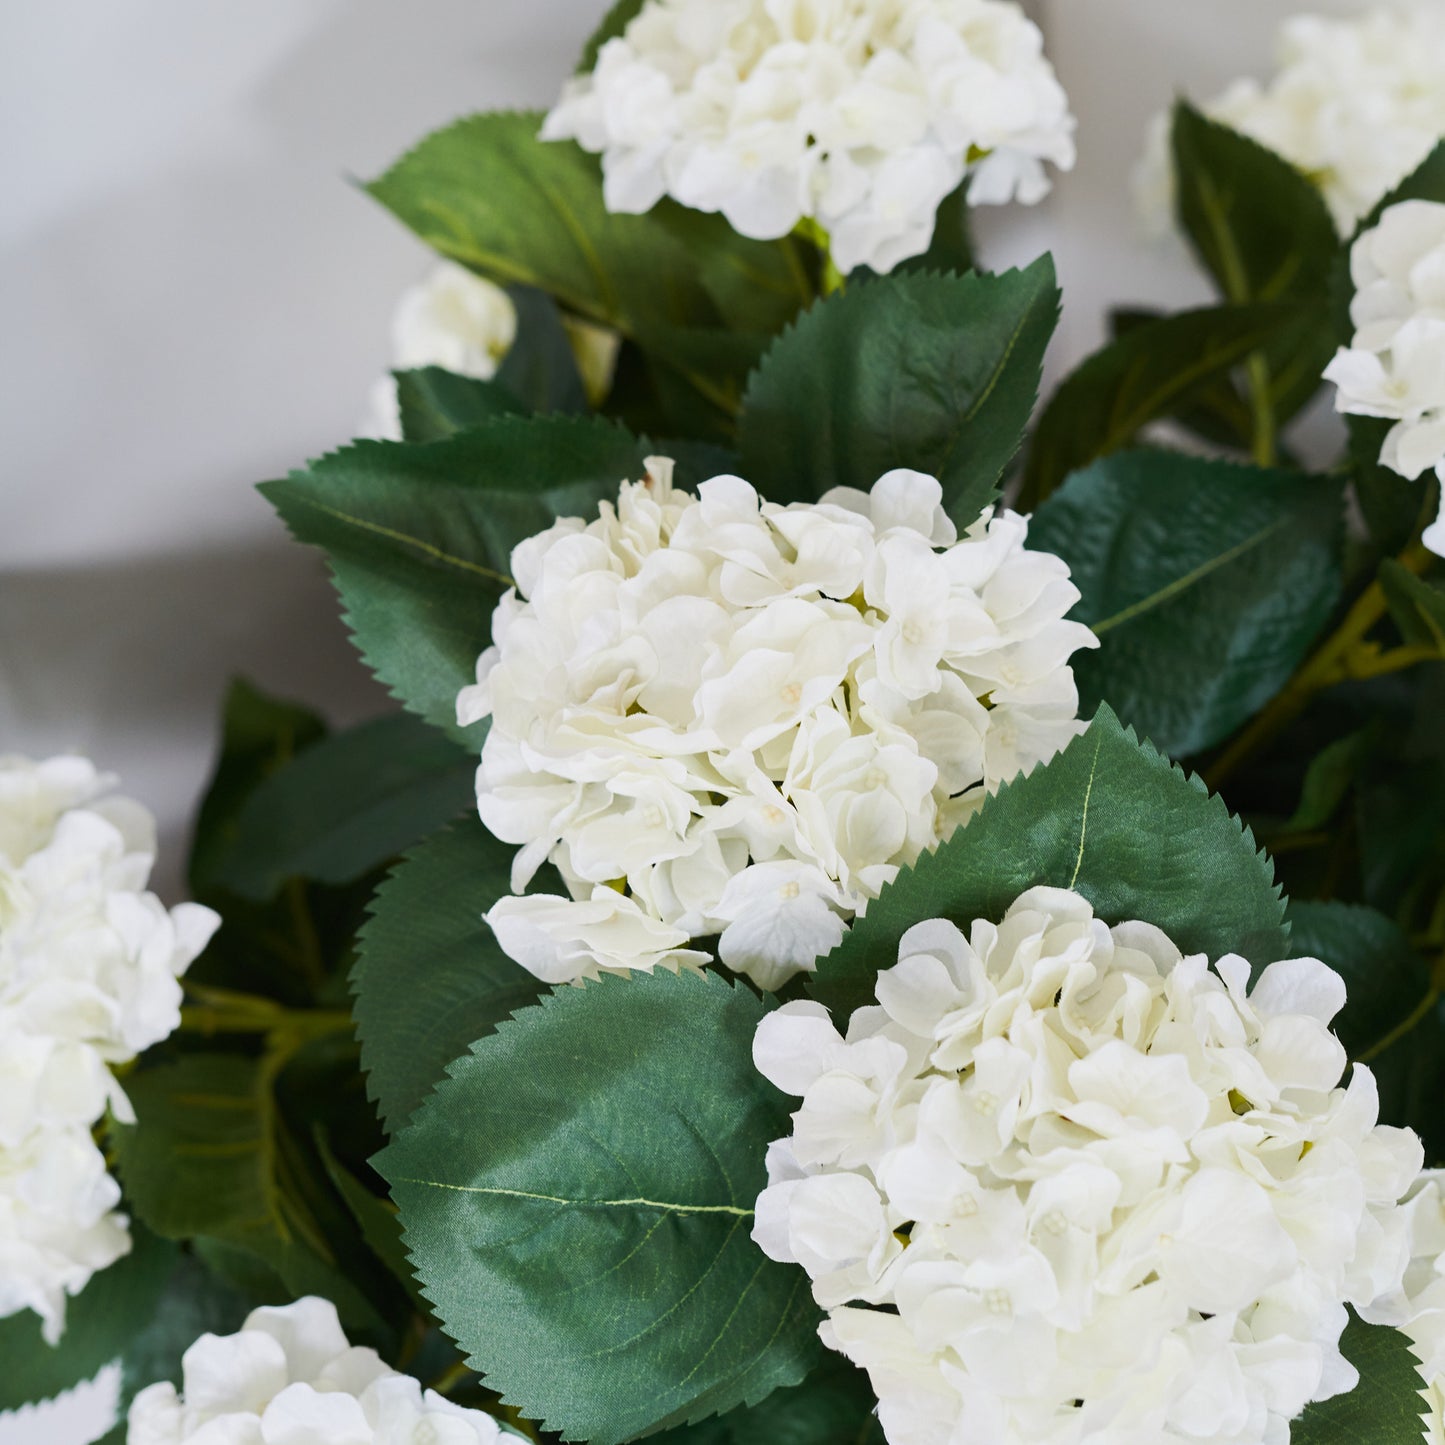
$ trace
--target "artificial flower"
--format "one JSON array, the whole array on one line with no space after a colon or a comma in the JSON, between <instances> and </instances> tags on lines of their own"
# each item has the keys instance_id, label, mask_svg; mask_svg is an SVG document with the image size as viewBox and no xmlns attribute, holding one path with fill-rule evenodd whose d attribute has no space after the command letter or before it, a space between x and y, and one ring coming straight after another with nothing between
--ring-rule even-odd
<instances>
[{"instance_id":1,"label":"artificial flower","mask_svg":"<svg viewBox=\"0 0 1445 1445\"><path fill-rule=\"evenodd\" d=\"M511 879L520 894L544 862L555 863L571 894L501 899L487 916L504 949L552 984L597 972L702 962L688 941L718 934L721 961L772 989L837 944L848 919L919 855L950 834L1004 780L1051 756L1080 731L1070 654L1095 642L1087 627L1062 620L1079 596L1059 558L1026 550L1026 519L990 508L960 539L943 510L940 483L917 472L891 471L867 493L839 488L814 504L768 505L738 476L705 481L696 496L672 488L670 461L651 459L646 481L626 485L592 522L569 518L517 547L511 561L516 587L502 599L475 683L457 701L462 725L491 719L476 781L480 816L498 838L520 845Z\"/></svg>"},{"instance_id":2,"label":"artificial flower","mask_svg":"<svg viewBox=\"0 0 1445 1445\"><path fill-rule=\"evenodd\" d=\"M128 1101L112 1070L169 1035L180 1024L180 977L220 923L212 910L186 903L168 911L145 889L155 852L154 821L140 805L108 794L113 782L80 757L62 756L38 763L0 756L0 1317L28 1307L40 1315L47 1340L56 1341L64 1327L65 1299L131 1247L125 1219L114 1211L120 1195L90 1132L108 1109L121 1120L131 1119Z\"/></svg>"},{"instance_id":3,"label":"artificial flower","mask_svg":"<svg viewBox=\"0 0 1445 1445\"><path fill-rule=\"evenodd\" d=\"M139 1392L128 1414L128 1445L373 1445L491 1445L505 1437L496 1420L481 1411L463 1408L385 1365L373 1349L350 1346L331 1303L309 1296L284 1307L255 1309L239 1331L230 1336L203 1335L183 1354L183 1388L161 1382Z\"/></svg>"},{"instance_id":4,"label":"artificial flower","mask_svg":"<svg viewBox=\"0 0 1445 1445\"><path fill-rule=\"evenodd\" d=\"M1337 19L1305 14L1286 19L1278 33L1276 73L1267 84L1241 78L1203 107L1204 113L1281 155L1319 186L1341 233L1346 235L1402 180L1418 167L1445 134L1445 87L1439 83L1440 57L1445 54L1445 10L1434 0L1392 0L1355 16ZM1168 116L1159 116L1151 125L1145 156L1136 175L1136 198L1149 229L1163 233L1174 207Z\"/></svg>"},{"instance_id":5,"label":"artificial flower","mask_svg":"<svg viewBox=\"0 0 1445 1445\"><path fill-rule=\"evenodd\" d=\"M1399 1205L1421 1166L1421 1144L1412 1132L1378 1125L1375 1080L1358 1064L1345 1086L1346 1054L1328 1026L1346 997L1339 975L1311 958L1272 963L1252 985L1246 960L1183 955L1159 929L1138 921L1108 928L1079 894L1040 886L1021 895L998 923L924 921L902 936L896 963L876 976L876 1005L857 1010L841 1034L820 1004L792 1002L763 1019L754 1041L756 1067L782 1091L801 1098L790 1136L773 1144L752 1234L768 1255L805 1268L826 1319L822 1339L869 1372L891 1444L1094 1445L1178 1441L1212 1445L1277 1445L1305 1404L1351 1389L1357 1374L1338 1349L1348 1305L1365 1306L1398 1290L1408 1251L1408 1211Z\"/></svg>"},{"instance_id":6,"label":"artificial flower","mask_svg":"<svg viewBox=\"0 0 1445 1445\"><path fill-rule=\"evenodd\" d=\"M1445 482L1445 204L1411 199L1387 208L1376 225L1361 235L1351 248L1351 269L1355 292L1350 309L1355 331L1351 348L1339 350L1323 375L1337 387L1336 408L1339 412L1391 419L1395 423L1386 436L1380 458L1384 466L1413 481L1429 471ZM1440 518L1423 533L1426 547L1445 556L1445 506Z\"/></svg>"},{"instance_id":7,"label":"artificial flower","mask_svg":"<svg viewBox=\"0 0 1445 1445\"><path fill-rule=\"evenodd\" d=\"M1036 202L1050 189L1045 162L1068 170L1075 156L1067 99L1043 53L1042 34L1013 0L824 0L649 0L620 35L603 44L592 72L573 79L542 128L546 140L572 139L603 157L604 199L613 212L646 212L666 194L692 209L722 213L738 233L761 240L784 236L806 218L827 230L833 262L844 272L865 264L882 273L929 248L938 204L968 178L971 203Z\"/></svg>"}]
</instances>

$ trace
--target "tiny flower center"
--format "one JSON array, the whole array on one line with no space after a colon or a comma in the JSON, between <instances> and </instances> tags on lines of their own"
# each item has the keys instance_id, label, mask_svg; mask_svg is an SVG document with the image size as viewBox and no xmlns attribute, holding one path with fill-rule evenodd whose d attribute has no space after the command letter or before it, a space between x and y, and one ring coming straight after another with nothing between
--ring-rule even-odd
<instances>
[{"instance_id":1,"label":"tiny flower center","mask_svg":"<svg viewBox=\"0 0 1445 1445\"><path fill-rule=\"evenodd\" d=\"M987 1291L985 1295L985 1304L991 1314L1003 1316L1012 1314L1011 1298L1007 1290L995 1288Z\"/></svg>"},{"instance_id":2,"label":"tiny flower center","mask_svg":"<svg viewBox=\"0 0 1445 1445\"><path fill-rule=\"evenodd\" d=\"M790 706L795 706L801 701L802 693L802 686L796 682L792 682L783 688L780 694L782 701Z\"/></svg>"},{"instance_id":3,"label":"tiny flower center","mask_svg":"<svg viewBox=\"0 0 1445 1445\"><path fill-rule=\"evenodd\" d=\"M779 890L779 897L785 900L790 900L796 898L800 895L800 885L795 881L789 881L781 886Z\"/></svg>"},{"instance_id":4,"label":"tiny flower center","mask_svg":"<svg viewBox=\"0 0 1445 1445\"><path fill-rule=\"evenodd\" d=\"M865 790L876 790L884 787L887 781L887 774L879 768L872 768L865 776L863 783Z\"/></svg>"},{"instance_id":5,"label":"tiny flower center","mask_svg":"<svg viewBox=\"0 0 1445 1445\"><path fill-rule=\"evenodd\" d=\"M423 1420L416 1425L411 1434L411 1445L439 1445L439 1437L435 1426L428 1420Z\"/></svg>"},{"instance_id":6,"label":"tiny flower center","mask_svg":"<svg viewBox=\"0 0 1445 1445\"><path fill-rule=\"evenodd\" d=\"M921 627L914 621L909 620L902 628L901 633L903 641L910 646L916 646L922 641L923 635Z\"/></svg>"},{"instance_id":7,"label":"tiny flower center","mask_svg":"<svg viewBox=\"0 0 1445 1445\"><path fill-rule=\"evenodd\" d=\"M969 1194L960 1198L956 1207L956 1212L960 1218L970 1218L978 1214L979 1210L978 1202L975 1196Z\"/></svg>"},{"instance_id":8,"label":"tiny flower center","mask_svg":"<svg viewBox=\"0 0 1445 1445\"><path fill-rule=\"evenodd\" d=\"M997 1096L985 1090L976 1093L973 1098L974 1107L980 1114L989 1115L996 1113L999 1103Z\"/></svg>"},{"instance_id":9,"label":"tiny flower center","mask_svg":"<svg viewBox=\"0 0 1445 1445\"><path fill-rule=\"evenodd\" d=\"M664 822L664 816L662 810L656 806L651 806L645 812L643 818L644 825L650 829L660 828Z\"/></svg>"},{"instance_id":10,"label":"tiny flower center","mask_svg":"<svg viewBox=\"0 0 1445 1445\"><path fill-rule=\"evenodd\" d=\"M762 809L762 819L771 826L780 826L786 821L786 815L777 805L769 804Z\"/></svg>"},{"instance_id":11,"label":"tiny flower center","mask_svg":"<svg viewBox=\"0 0 1445 1445\"><path fill-rule=\"evenodd\" d=\"M1067 1230L1067 1220L1059 1209L1052 1209L1044 1218L1042 1222L1044 1228L1047 1232L1056 1236L1062 1235Z\"/></svg>"}]
</instances>

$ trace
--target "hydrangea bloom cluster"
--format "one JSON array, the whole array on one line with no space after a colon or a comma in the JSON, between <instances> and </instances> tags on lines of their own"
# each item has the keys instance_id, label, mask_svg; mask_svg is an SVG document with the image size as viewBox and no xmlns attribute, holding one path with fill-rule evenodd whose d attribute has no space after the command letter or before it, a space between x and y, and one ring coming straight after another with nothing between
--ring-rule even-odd
<instances>
[{"instance_id":1,"label":"hydrangea bloom cluster","mask_svg":"<svg viewBox=\"0 0 1445 1445\"><path fill-rule=\"evenodd\" d=\"M392 323L393 370L439 367L456 374L481 380L491 379L516 340L517 309L504 289L456 264L445 260L435 265L421 282L405 291L397 304ZM395 379L389 374L374 383L364 435L385 440L401 440L402 432Z\"/></svg>"},{"instance_id":2,"label":"hydrangea bloom cluster","mask_svg":"<svg viewBox=\"0 0 1445 1445\"><path fill-rule=\"evenodd\" d=\"M55 1343L63 1330L66 1298L130 1249L126 1220L114 1212L120 1193L90 1132L108 1108L121 1120L134 1117L111 1069L170 1034L180 1024L178 977L203 948L219 921L209 909L187 904L168 912L145 888L154 854L154 822L139 804L105 795L111 783L82 758L61 756L40 763L0 756L0 1318L28 1308L42 1317L46 1338Z\"/></svg>"},{"instance_id":3,"label":"hydrangea bloom cluster","mask_svg":"<svg viewBox=\"0 0 1445 1445\"><path fill-rule=\"evenodd\" d=\"M511 880L519 893L545 861L556 863L572 895L502 899L488 917L505 950L548 983L573 980L593 971L706 961L688 940L720 933L721 961L771 988L840 942L846 920L909 863L951 833L998 783L1051 756L1080 730L1070 654L1095 642L1087 627L1061 620L1079 596L1061 559L1025 549L1026 520L1008 511L984 514L961 539L943 511L938 481L908 470L888 473L868 492L837 488L816 504L769 505L742 479L727 475L702 483L698 497L671 487L672 462L652 458L646 481L629 485L591 523L569 518L517 547L511 562L516 585L496 609L491 646L457 705L463 725L491 718L477 779L480 817L497 837L520 845Z\"/></svg>"},{"instance_id":4,"label":"hydrangea bloom cluster","mask_svg":"<svg viewBox=\"0 0 1445 1445\"><path fill-rule=\"evenodd\" d=\"M155 1384L138 1394L128 1413L128 1445L322 1445L491 1445L510 1436L486 1413L462 1408L385 1365L373 1350L349 1345L332 1304L312 1296L282 1308L260 1308L250 1314L239 1332L229 1336L203 1335L184 1353L182 1393L169 1383Z\"/></svg>"},{"instance_id":5,"label":"hydrangea bloom cluster","mask_svg":"<svg viewBox=\"0 0 1445 1445\"><path fill-rule=\"evenodd\" d=\"M1445 483L1445 204L1409 200L1387 208L1378 225L1361 235L1350 252L1355 293L1350 312L1356 331L1351 348L1340 350L1324 373L1338 388L1336 406L1342 412L1394 419L1380 458L1383 465L1412 480L1431 470ZM1424 535L1425 545L1445 556L1445 509Z\"/></svg>"},{"instance_id":6,"label":"hydrangea bloom cluster","mask_svg":"<svg viewBox=\"0 0 1445 1445\"><path fill-rule=\"evenodd\" d=\"M1422 1146L1411 1132L1377 1125L1376 1083L1362 1066L1340 1087L1347 1056L1327 1025L1346 999L1341 978L1313 959L1273 963L1251 989L1244 959L1185 957L1158 928L1138 922L1107 928L1077 893L1039 887L1020 896L999 924L925 921L902 937L898 962L876 978L877 1005L855 1011L843 1038L818 1004L790 1003L762 1021L755 1039L756 1066L783 1091L802 1098L791 1136L770 1147L768 1188L758 1199L754 1238L771 1257L803 1265L828 1316L823 1338L869 1372L892 1444L1119 1445L1177 1440L1222 1445L1285 1445L1288 1421L1308 1403L1353 1388L1357 1375L1337 1348L1349 1304L1367 1304L1397 1288L1406 1257L1407 1214L1397 1206L1421 1168Z\"/></svg>"},{"instance_id":7,"label":"hydrangea bloom cluster","mask_svg":"<svg viewBox=\"0 0 1445 1445\"><path fill-rule=\"evenodd\" d=\"M541 131L544 140L572 139L603 156L605 202L613 212L645 212L667 194L690 208L721 213L743 236L780 238L809 217L829 232L833 261L843 273L865 263L881 273L929 247L938 204L968 177L971 203L1037 202L1050 189L1044 162L1068 169L1075 157L1068 101L1043 53L1042 33L1011 0L709 0L650 0L620 35L603 45L593 72L572 80Z\"/></svg>"},{"instance_id":8,"label":"hydrangea bloom cluster","mask_svg":"<svg viewBox=\"0 0 1445 1445\"><path fill-rule=\"evenodd\" d=\"M1434 0L1395 0L1358 16L1335 19L1303 14L1286 20L1279 33L1277 73L1266 86L1251 78L1237 81L1202 109L1205 113L1283 156L1318 184L1342 234L1349 234L1392 188L1418 167L1445 133L1445 88L1440 85L1440 57L1445 54L1445 10ZM1169 226L1173 186L1166 116L1155 120L1136 182L1139 204L1151 228L1161 233Z\"/></svg>"}]
</instances>

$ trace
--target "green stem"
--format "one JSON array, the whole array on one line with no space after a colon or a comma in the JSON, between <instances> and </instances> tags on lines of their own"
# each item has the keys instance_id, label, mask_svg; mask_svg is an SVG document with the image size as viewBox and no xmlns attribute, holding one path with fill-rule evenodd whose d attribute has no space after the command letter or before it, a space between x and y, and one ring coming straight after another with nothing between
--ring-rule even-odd
<instances>
[{"instance_id":1,"label":"green stem","mask_svg":"<svg viewBox=\"0 0 1445 1445\"><path fill-rule=\"evenodd\" d=\"M1255 353L1247 360L1246 375L1253 422L1253 459L1259 467L1274 467L1278 462L1277 429L1273 405L1270 396L1270 379L1267 361L1262 353Z\"/></svg>"},{"instance_id":2,"label":"green stem","mask_svg":"<svg viewBox=\"0 0 1445 1445\"><path fill-rule=\"evenodd\" d=\"M344 1010L291 1009L265 998L188 982L184 988L198 1002L181 1008L181 1030L209 1036L220 1034L270 1034L284 1032L307 1038L348 1030L353 1026L350 1014Z\"/></svg>"}]
</instances>

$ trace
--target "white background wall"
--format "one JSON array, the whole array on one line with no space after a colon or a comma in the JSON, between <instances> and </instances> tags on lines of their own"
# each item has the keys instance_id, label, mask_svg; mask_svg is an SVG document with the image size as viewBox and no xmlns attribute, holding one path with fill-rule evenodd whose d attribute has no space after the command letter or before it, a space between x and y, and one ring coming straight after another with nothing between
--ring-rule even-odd
<instances>
[{"instance_id":1,"label":"white background wall","mask_svg":"<svg viewBox=\"0 0 1445 1445\"><path fill-rule=\"evenodd\" d=\"M113 770L161 815L165 838L161 888L173 891L188 816L209 767L215 717L227 679L238 671L346 721L381 705L343 638L318 559L289 542L251 485L347 438L371 380L385 366L392 299L426 264L421 248L345 179L372 176L426 131L470 109L547 104L604 7L604 0L0 0L0 750L38 754L79 747ZM999 264L1053 248L1065 287L1066 313L1050 362L1054 375L1099 342L1105 307L1124 300L1180 304L1202 293L1180 249L1142 245L1132 234L1127 181L1146 118L1179 90L1206 97L1239 72L1267 70L1269 39L1289 0L1043 0L1051 52L1080 117L1080 165L1039 212L988 214L985 258ZM0 1423L0 1445L82 1445L94 1427L95 1403L82 1400Z\"/></svg>"}]
</instances>

